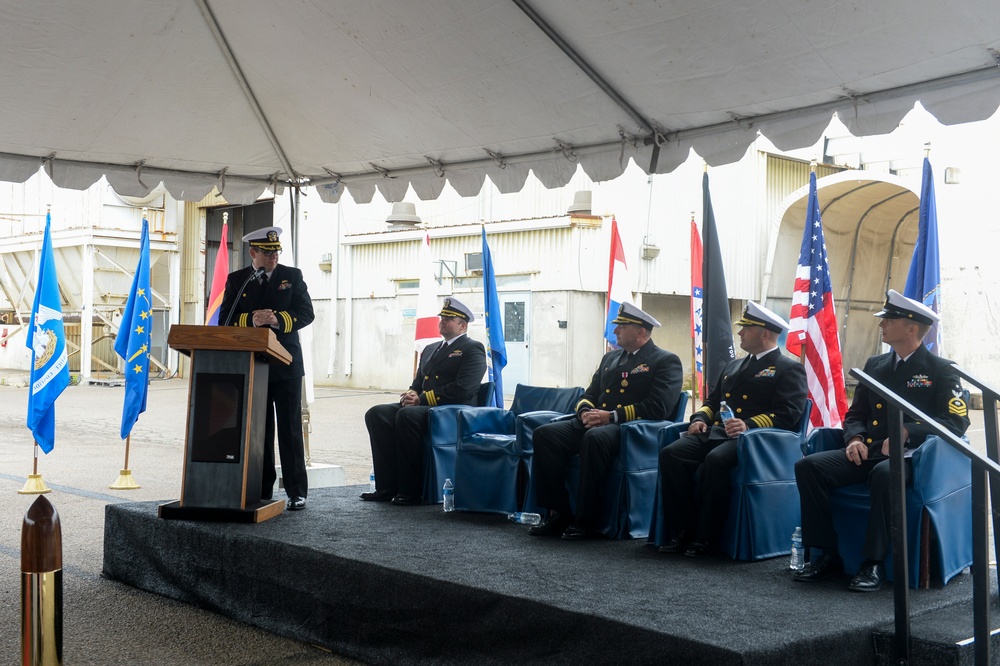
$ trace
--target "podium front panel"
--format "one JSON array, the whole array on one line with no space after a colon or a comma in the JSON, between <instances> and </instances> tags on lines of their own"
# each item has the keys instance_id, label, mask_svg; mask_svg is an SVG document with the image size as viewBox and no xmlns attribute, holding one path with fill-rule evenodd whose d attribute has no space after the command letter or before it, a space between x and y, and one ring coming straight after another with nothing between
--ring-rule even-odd
<instances>
[{"instance_id":1,"label":"podium front panel","mask_svg":"<svg viewBox=\"0 0 1000 666\"><path fill-rule=\"evenodd\" d=\"M192 352L192 371L190 388L183 486L180 501L182 507L244 509L260 501L268 371L268 363L258 360L253 352L237 351L197 350Z\"/></svg>"}]
</instances>

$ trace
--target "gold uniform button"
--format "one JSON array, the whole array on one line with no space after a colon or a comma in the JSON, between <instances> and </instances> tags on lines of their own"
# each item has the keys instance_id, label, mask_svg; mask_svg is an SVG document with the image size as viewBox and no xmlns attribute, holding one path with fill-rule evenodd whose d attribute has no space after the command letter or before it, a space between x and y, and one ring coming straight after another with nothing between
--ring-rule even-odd
<instances>
[{"instance_id":1,"label":"gold uniform button","mask_svg":"<svg viewBox=\"0 0 1000 666\"><path fill-rule=\"evenodd\" d=\"M621 403L620 405L619 403L616 407L616 408L621 409L622 407Z\"/></svg>"},{"instance_id":2,"label":"gold uniform button","mask_svg":"<svg viewBox=\"0 0 1000 666\"><path fill-rule=\"evenodd\" d=\"M737 408L736 411L738 413L742 413L742 408Z\"/></svg>"},{"instance_id":3,"label":"gold uniform button","mask_svg":"<svg viewBox=\"0 0 1000 666\"><path fill-rule=\"evenodd\" d=\"M748 398L748 396L747 395L743 395L742 398L743 400L747 400Z\"/></svg>"},{"instance_id":4,"label":"gold uniform button","mask_svg":"<svg viewBox=\"0 0 1000 666\"><path fill-rule=\"evenodd\" d=\"M729 398L731 394L730 393L726 393L725 397Z\"/></svg>"},{"instance_id":5,"label":"gold uniform button","mask_svg":"<svg viewBox=\"0 0 1000 666\"><path fill-rule=\"evenodd\" d=\"M610 388L608 388L607 390L606 388L606 393L610 393Z\"/></svg>"},{"instance_id":6,"label":"gold uniform button","mask_svg":"<svg viewBox=\"0 0 1000 666\"><path fill-rule=\"evenodd\" d=\"M871 444L873 440L871 439L873 438L867 438L867 443L870 444Z\"/></svg>"},{"instance_id":7,"label":"gold uniform button","mask_svg":"<svg viewBox=\"0 0 1000 666\"><path fill-rule=\"evenodd\" d=\"M872 424L874 425L872 426L877 426L878 424L878 420L873 420Z\"/></svg>"},{"instance_id":8,"label":"gold uniform button","mask_svg":"<svg viewBox=\"0 0 1000 666\"><path fill-rule=\"evenodd\" d=\"M623 387L621 390L620 388L620 393L625 393L625 389Z\"/></svg>"},{"instance_id":9,"label":"gold uniform button","mask_svg":"<svg viewBox=\"0 0 1000 666\"><path fill-rule=\"evenodd\" d=\"M881 403L877 403L876 406L877 409L881 409L882 408L882 404Z\"/></svg>"}]
</instances>

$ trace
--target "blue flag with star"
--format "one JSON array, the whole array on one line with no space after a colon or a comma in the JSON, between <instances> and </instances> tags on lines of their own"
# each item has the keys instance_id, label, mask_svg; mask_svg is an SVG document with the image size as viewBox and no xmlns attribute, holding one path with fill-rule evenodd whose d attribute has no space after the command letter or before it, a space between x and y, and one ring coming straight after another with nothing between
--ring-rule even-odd
<instances>
[{"instance_id":1,"label":"blue flag with star","mask_svg":"<svg viewBox=\"0 0 1000 666\"><path fill-rule=\"evenodd\" d=\"M924 157L918 224L918 233L904 290L903 295L922 303L937 313L941 313L941 283L936 202L932 168L928 158ZM922 341L931 353L942 356L942 335L940 322L936 322Z\"/></svg>"},{"instance_id":2,"label":"blue flag with star","mask_svg":"<svg viewBox=\"0 0 1000 666\"><path fill-rule=\"evenodd\" d=\"M39 265L39 271L29 329L26 339L28 348L32 350L32 357L26 426L32 431L35 442L47 454L53 450L55 435L55 401L69 383L70 378L61 306L61 300L56 273L51 236L51 215L47 214Z\"/></svg>"},{"instance_id":3,"label":"blue flag with star","mask_svg":"<svg viewBox=\"0 0 1000 666\"><path fill-rule=\"evenodd\" d=\"M493 403L489 406L503 408L502 370L507 365L507 356L504 338L501 309L497 289L492 256L487 241L485 227L482 227L482 249L484 304L484 316L487 335L487 363L489 380L494 382L495 386Z\"/></svg>"},{"instance_id":4,"label":"blue flag with star","mask_svg":"<svg viewBox=\"0 0 1000 666\"><path fill-rule=\"evenodd\" d=\"M150 285L150 252L147 220L143 217L139 260L114 347L116 352L124 359L125 371L125 393L121 429L121 438L126 439L138 418L146 409L149 375L149 354L153 313L152 309Z\"/></svg>"}]
</instances>

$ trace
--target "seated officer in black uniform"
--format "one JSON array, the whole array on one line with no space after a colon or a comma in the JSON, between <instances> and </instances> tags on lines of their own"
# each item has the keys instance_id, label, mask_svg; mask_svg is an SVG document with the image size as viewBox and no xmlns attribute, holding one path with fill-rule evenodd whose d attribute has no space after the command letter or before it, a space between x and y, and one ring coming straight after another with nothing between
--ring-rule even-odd
<instances>
[{"instance_id":1,"label":"seated officer in black uniform","mask_svg":"<svg viewBox=\"0 0 1000 666\"><path fill-rule=\"evenodd\" d=\"M650 338L652 328L661 326L653 317L629 303L624 303L612 323L618 324L614 331L620 349L609 352L603 358L576 409L577 418L547 424L536 429L533 436L534 451L533 472L537 481L537 504L550 510L546 521L527 530L534 536L561 535L563 539L573 540L585 538L593 530L599 494L605 484L614 458L619 452L619 424L638 419L667 419L673 414L682 384L682 365L677 355L658 348ZM575 454L580 455L580 476L575 519L571 516L569 499L565 486L566 468Z\"/></svg>"},{"instance_id":2,"label":"seated officer in black uniform","mask_svg":"<svg viewBox=\"0 0 1000 666\"><path fill-rule=\"evenodd\" d=\"M868 481L870 489L871 506L863 554L866 559L848 586L851 591L870 592L881 589L885 575L883 563L889 549L890 501L888 406L881 397L859 384L844 421L843 435L846 448L813 454L798 461L795 469L801 504L803 545L822 548L823 554L794 575L795 581L808 582L821 580L842 573L843 565L837 546L837 536L833 527L829 493L830 489ZM892 351L869 358L864 367L865 372L957 435L963 435L970 423L958 374L951 361L931 354L921 342L939 316L923 304L890 290L882 310L877 313L882 342L890 346ZM904 438L906 450L918 447L930 433L929 427L904 414ZM911 460L906 456L903 475L910 477Z\"/></svg>"},{"instance_id":3,"label":"seated officer in black uniform","mask_svg":"<svg viewBox=\"0 0 1000 666\"><path fill-rule=\"evenodd\" d=\"M682 553L690 557L701 557L713 552L728 514L731 489L731 471L737 464L737 436L753 428L771 427L793 430L797 429L807 396L806 375L801 363L783 355L777 345L778 336L789 327L780 316L750 300L738 322L741 348L749 353L746 357L729 361L700 409L693 416L686 434L660 451L661 499L666 525L675 535L660 548L661 552ZM733 410L733 417L723 423L719 414L722 401Z\"/></svg>"},{"instance_id":4,"label":"seated officer in black uniform","mask_svg":"<svg viewBox=\"0 0 1000 666\"><path fill-rule=\"evenodd\" d=\"M418 369L410 388L400 395L398 403L375 406L368 410L364 418L370 437L376 485L376 491L360 494L363 501L391 501L393 505L408 505L420 504L423 479L423 440L428 425L427 410L436 405L459 404L475 406L480 385L486 372L485 345L467 336L468 325L474 318L471 310L456 298L446 298L439 316L439 331L444 339L441 343L428 345L422 353Z\"/></svg>"}]
</instances>

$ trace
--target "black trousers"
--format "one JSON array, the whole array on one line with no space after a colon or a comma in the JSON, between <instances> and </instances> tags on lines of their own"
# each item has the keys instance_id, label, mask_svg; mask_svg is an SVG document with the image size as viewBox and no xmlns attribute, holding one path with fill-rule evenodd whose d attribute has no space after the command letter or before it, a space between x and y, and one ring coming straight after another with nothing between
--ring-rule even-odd
<instances>
[{"instance_id":1,"label":"black trousers","mask_svg":"<svg viewBox=\"0 0 1000 666\"><path fill-rule=\"evenodd\" d=\"M704 433L687 434L664 448L659 455L659 466L663 512L666 526L675 531L683 530L694 534L694 538L712 543L717 542L728 515L731 491L731 470L737 466L737 439L728 439L723 428L714 426Z\"/></svg>"},{"instance_id":2,"label":"black trousers","mask_svg":"<svg viewBox=\"0 0 1000 666\"><path fill-rule=\"evenodd\" d=\"M261 495L263 499L271 499L272 489L277 476L274 461L275 425L277 425L277 439L284 489L288 497L307 497L308 483L305 461L301 412L301 400L302 378L284 380L270 381L268 385Z\"/></svg>"},{"instance_id":3,"label":"black trousers","mask_svg":"<svg viewBox=\"0 0 1000 666\"><path fill-rule=\"evenodd\" d=\"M423 440L428 428L428 406L403 407L397 403L373 406L365 415L365 421L369 434L377 490L420 497L422 495L423 477Z\"/></svg>"},{"instance_id":4,"label":"black trousers","mask_svg":"<svg viewBox=\"0 0 1000 666\"><path fill-rule=\"evenodd\" d=\"M532 472L536 481L536 498L538 505L567 516L571 514L569 498L565 483L567 467L574 455L580 455L580 481L577 495L575 524L584 529L594 529L600 492L606 483L613 461L619 450L619 427L616 423L587 429L578 418L565 421L547 424L536 429L533 436L534 453L532 463Z\"/></svg>"},{"instance_id":5,"label":"black trousers","mask_svg":"<svg viewBox=\"0 0 1000 666\"><path fill-rule=\"evenodd\" d=\"M859 466L848 459L844 449L815 453L798 461L795 466L796 480L800 496L801 506L803 545L837 551L838 540L834 528L829 494L831 490L843 486L867 482L870 490L871 506L863 555L867 559L881 561L886 558L890 545L890 531L891 515L889 458L881 456L863 461ZM908 459L904 460L904 477L906 484L910 483L912 462Z\"/></svg>"}]
</instances>

